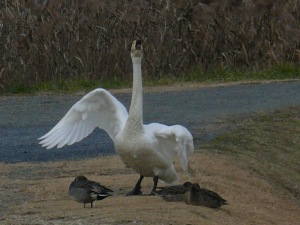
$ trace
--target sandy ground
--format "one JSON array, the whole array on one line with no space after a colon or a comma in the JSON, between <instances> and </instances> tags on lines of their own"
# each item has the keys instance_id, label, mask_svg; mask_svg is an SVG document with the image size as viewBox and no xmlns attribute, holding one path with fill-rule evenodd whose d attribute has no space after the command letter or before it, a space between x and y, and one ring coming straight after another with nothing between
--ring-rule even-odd
<instances>
[{"instance_id":1,"label":"sandy ground","mask_svg":"<svg viewBox=\"0 0 300 225\"><path fill-rule=\"evenodd\" d=\"M194 182L198 182L204 187L216 191L230 203L218 210L197 206L191 206L184 203L176 203L164 202L159 196L145 196L127 197L123 195L130 190L138 179L138 175L128 167L127 169L117 156L113 156L87 160L39 163L0 164L1 183L0 188L0 198L3 204L0 214L0 224L162 224L167 225L176 224L180 225L187 224L260 224L300 224L300 208L297 202L293 198L283 191L270 185L265 179L251 172L242 166L242 162L230 156L208 153L195 153L191 160L191 165L197 175L189 180ZM94 203L94 208L83 208L83 204L71 200L68 195L68 187L76 175L82 174L114 190L116 195ZM144 194L149 194L152 184L152 179L146 178L142 185ZM181 178L180 183L190 179L182 173L175 163ZM158 185L163 186L163 182Z\"/></svg>"}]
</instances>

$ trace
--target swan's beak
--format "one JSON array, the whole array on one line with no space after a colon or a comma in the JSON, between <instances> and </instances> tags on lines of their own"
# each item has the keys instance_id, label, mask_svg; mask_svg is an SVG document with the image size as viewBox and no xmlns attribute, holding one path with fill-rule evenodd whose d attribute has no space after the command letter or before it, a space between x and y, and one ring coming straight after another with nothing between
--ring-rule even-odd
<instances>
[{"instance_id":1,"label":"swan's beak","mask_svg":"<svg viewBox=\"0 0 300 225\"><path fill-rule=\"evenodd\" d=\"M142 57L143 51L142 43L141 40L134 40L132 44L131 51L132 58L133 57Z\"/></svg>"},{"instance_id":2,"label":"swan's beak","mask_svg":"<svg viewBox=\"0 0 300 225\"><path fill-rule=\"evenodd\" d=\"M137 50L141 50L142 48L142 44L141 40L136 40L136 45L135 43L136 49Z\"/></svg>"}]
</instances>

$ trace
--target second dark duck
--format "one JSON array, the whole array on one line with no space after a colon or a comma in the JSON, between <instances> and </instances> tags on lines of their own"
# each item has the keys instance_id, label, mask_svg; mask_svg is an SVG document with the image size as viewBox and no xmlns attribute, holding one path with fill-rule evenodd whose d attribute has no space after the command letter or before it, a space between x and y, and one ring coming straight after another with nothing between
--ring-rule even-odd
<instances>
[{"instance_id":1,"label":"second dark duck","mask_svg":"<svg viewBox=\"0 0 300 225\"><path fill-rule=\"evenodd\" d=\"M184 198L185 203L191 205L203 206L211 208L219 208L224 205L228 204L227 200L223 199L220 195L213 191L202 188L200 186L198 183L193 183L191 186L189 191L185 193Z\"/></svg>"}]
</instances>

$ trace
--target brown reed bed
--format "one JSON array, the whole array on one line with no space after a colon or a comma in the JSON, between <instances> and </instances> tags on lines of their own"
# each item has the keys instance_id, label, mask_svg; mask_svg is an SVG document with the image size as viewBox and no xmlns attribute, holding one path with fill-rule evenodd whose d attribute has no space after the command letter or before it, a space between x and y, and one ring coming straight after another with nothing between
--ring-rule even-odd
<instances>
[{"instance_id":1,"label":"brown reed bed","mask_svg":"<svg viewBox=\"0 0 300 225\"><path fill-rule=\"evenodd\" d=\"M195 68L200 68L205 71L216 69L236 69L244 71L258 70L288 63L299 65L300 59L300 21L300 0L230 0L226 1L212 0L178 0L174 1L162 0L125 0L121 1L111 0L28 0L24 1L16 0L0 2L0 47L2 56L0 60L0 92L19 85L33 86L40 83L52 81L77 80L111 81L118 80L130 80L131 63L128 51L128 47L134 38L141 38L144 43L145 54L144 73L147 79L159 79L167 77L178 78L185 72Z\"/></svg>"}]
</instances>

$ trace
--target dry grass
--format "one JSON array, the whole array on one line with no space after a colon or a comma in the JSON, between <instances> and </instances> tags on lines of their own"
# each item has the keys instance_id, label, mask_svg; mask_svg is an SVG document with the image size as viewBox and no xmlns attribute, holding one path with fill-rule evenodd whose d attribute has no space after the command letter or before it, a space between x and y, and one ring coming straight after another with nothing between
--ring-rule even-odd
<instances>
[{"instance_id":1,"label":"dry grass","mask_svg":"<svg viewBox=\"0 0 300 225\"><path fill-rule=\"evenodd\" d=\"M191 178L191 182L199 182L202 186L218 192L223 197L228 200L229 205L217 210L201 207L187 205L183 203L171 203L165 202L157 196L126 197L123 195L131 189L139 176L129 168L126 168L117 156L113 156L86 160L39 163L0 164L0 205L2 209L0 213L0 224L136 224L256 224L299 224L300 207L299 202L299 123L300 107L296 107L286 110L261 114L235 123L238 129L227 133L209 143L203 144L191 158L191 166L196 172L196 176ZM81 174L99 182L114 190L115 195L104 200L96 202L94 208L83 208L82 204L72 201L68 195L68 187L74 177ZM150 193L153 179L147 178L142 185L144 194ZM179 172L182 182L189 180L181 171L180 167L176 161L175 166Z\"/></svg>"},{"instance_id":2,"label":"dry grass","mask_svg":"<svg viewBox=\"0 0 300 225\"><path fill-rule=\"evenodd\" d=\"M0 91L13 87L23 86L30 87L43 82L54 81L62 82L75 79L82 80L112 81L128 79L131 69L131 64L127 49L133 38L141 38L145 44L145 62L144 71L146 76L152 79L159 79L166 76L173 78L196 67L205 69L224 69L228 68L243 69L258 69L288 63L300 63L299 41L300 37L299 22L299 0L250 0L206 1L180 0L176 1L162 0L148 1L144 0L132 1L84 0L30 0L24 1L12 0L0 2L0 47L2 56L0 60Z\"/></svg>"}]
</instances>

